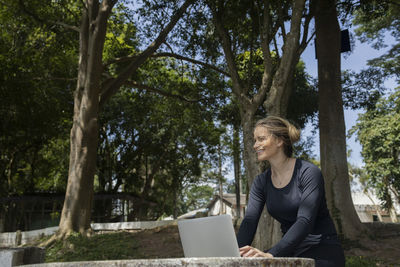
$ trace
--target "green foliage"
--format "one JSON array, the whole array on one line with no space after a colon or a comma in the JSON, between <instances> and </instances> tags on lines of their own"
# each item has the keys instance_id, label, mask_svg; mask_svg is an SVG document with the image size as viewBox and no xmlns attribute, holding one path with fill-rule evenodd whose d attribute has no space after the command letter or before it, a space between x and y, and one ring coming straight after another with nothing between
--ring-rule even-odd
<instances>
[{"instance_id":1,"label":"green foliage","mask_svg":"<svg viewBox=\"0 0 400 267\"><path fill-rule=\"evenodd\" d=\"M359 73L347 71L344 72L342 77L343 81L343 97L345 106L355 109L365 108L370 109L376 104L376 102L386 89L384 83L387 79L393 77L399 80L400 74L400 14L400 6L394 2L389 0L379 1L376 0L358 1L345 0L340 3L343 10L342 14L352 14L352 24L356 25L355 34L361 42L370 43L374 49L381 49L390 46L386 41L390 34L393 41L390 48L386 53L379 57L372 59L367 62L368 67L361 70Z\"/></svg>"},{"instance_id":2,"label":"green foliage","mask_svg":"<svg viewBox=\"0 0 400 267\"><path fill-rule=\"evenodd\" d=\"M126 232L115 232L117 233L101 234L103 235L97 234L91 237L85 237L79 234L70 235L66 240L58 240L50 247L46 249L46 255L45 262L57 262L80 261L110 260L131 259L139 258L142 256L138 251L139 246L137 241L134 238L132 233Z\"/></svg>"},{"instance_id":3,"label":"green foliage","mask_svg":"<svg viewBox=\"0 0 400 267\"><path fill-rule=\"evenodd\" d=\"M357 138L360 142L362 146L362 155L364 159L368 180L368 184L377 189L379 198L384 202L386 207L390 208L392 201L389 192L390 188L400 191L400 128L400 88L397 88L395 92L386 98L381 98L377 103L374 109L368 110L363 114L359 115L358 122L351 130L350 134L357 132Z\"/></svg>"},{"instance_id":4,"label":"green foliage","mask_svg":"<svg viewBox=\"0 0 400 267\"><path fill-rule=\"evenodd\" d=\"M386 89L384 85L384 82L387 77L382 69L374 67L370 67L363 70L358 73L354 71L346 70L342 72L342 94L344 107L354 109L360 109L364 108L369 109L373 108L380 96L384 93Z\"/></svg>"},{"instance_id":5,"label":"green foliage","mask_svg":"<svg viewBox=\"0 0 400 267\"><path fill-rule=\"evenodd\" d=\"M318 109L318 96L316 84L316 80L315 82L306 71L304 61L299 61L296 66L293 83L293 89L289 99L287 114L287 118L296 124L296 126L300 128L304 128L307 122L312 121ZM309 143L308 149L313 145Z\"/></svg>"},{"instance_id":6,"label":"green foliage","mask_svg":"<svg viewBox=\"0 0 400 267\"><path fill-rule=\"evenodd\" d=\"M211 200L214 194L214 188L209 185L197 185L195 184L185 189L184 195L185 195L184 203L185 207L184 208L186 212L189 211L196 210L201 208L205 208L206 206Z\"/></svg>"},{"instance_id":7,"label":"green foliage","mask_svg":"<svg viewBox=\"0 0 400 267\"><path fill-rule=\"evenodd\" d=\"M195 83L189 68L185 66L178 66L174 60L157 59L149 61L135 76L136 81L146 86L149 90L143 89L125 88L115 95L105 107L100 117L100 143L99 147L97 191L106 191L111 192L122 191L134 194L157 205L150 209L142 205L136 216L148 219L155 219L164 214L180 214L187 211L189 207L197 207L203 203L201 198L195 203L191 194L197 193L186 191L186 187L196 188L202 173L201 163L210 159L213 155L223 129L215 125L215 117L217 113L214 105L222 104L218 99L219 91L210 86L214 84L209 78L205 84ZM209 99L210 94L217 96L217 100ZM185 198L191 198L190 204L183 202ZM152 92L154 91L163 92L167 97ZM203 90L198 89L198 85L203 86Z\"/></svg>"},{"instance_id":8,"label":"green foliage","mask_svg":"<svg viewBox=\"0 0 400 267\"><path fill-rule=\"evenodd\" d=\"M375 49L381 49L390 46L386 42L386 37L390 34L394 41L390 49L380 57L372 59L368 61L368 66L375 72L375 76L379 78L383 81L389 77L393 77L400 78L400 9L399 5L391 1L380 1L370 0L368 1L364 1L354 13L355 17L353 23L358 26L355 30L356 35L359 37L360 41L371 43Z\"/></svg>"},{"instance_id":9,"label":"green foliage","mask_svg":"<svg viewBox=\"0 0 400 267\"><path fill-rule=\"evenodd\" d=\"M26 13L34 14L38 12L49 20L51 18L45 14L51 13L54 6L34 5L33 1L28 2L4 1L0 8L0 118L0 149L1 153L0 162L0 174L2 182L0 186L0 196L4 196L44 190L56 191L65 184L67 166L64 159L68 157L68 144L63 140L68 140L68 129L71 125L72 99L71 89L75 82L77 53L73 44L77 36L73 34L58 35L58 27L50 28L45 26L42 19ZM35 182L45 177L49 177L52 173L58 173L57 181L52 180L46 183L45 189ZM56 143L65 143L67 148L60 146ZM51 147L57 149L52 152L48 151ZM73 21L71 16L68 21Z\"/></svg>"},{"instance_id":10,"label":"green foliage","mask_svg":"<svg viewBox=\"0 0 400 267\"><path fill-rule=\"evenodd\" d=\"M400 35L400 6L391 1L384 1L370 0L362 2L358 9L356 9L354 22L358 27L355 32L359 37L361 41L372 43L373 47L377 49L382 48L387 46L384 41L385 37L385 31L390 31L390 34L399 41Z\"/></svg>"}]
</instances>

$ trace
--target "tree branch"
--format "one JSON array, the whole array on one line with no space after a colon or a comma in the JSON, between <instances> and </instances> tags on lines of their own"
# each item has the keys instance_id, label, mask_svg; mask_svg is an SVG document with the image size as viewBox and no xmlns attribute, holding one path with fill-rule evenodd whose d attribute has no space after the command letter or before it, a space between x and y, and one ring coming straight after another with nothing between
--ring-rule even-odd
<instances>
[{"instance_id":1,"label":"tree branch","mask_svg":"<svg viewBox=\"0 0 400 267\"><path fill-rule=\"evenodd\" d=\"M305 0L293 0L293 8L290 28L290 32L285 36L284 41L282 57L277 70L274 75L271 87L268 93L268 97L264 103L264 107L269 114L276 114L281 115L284 108L284 96L287 96L290 89L289 85L292 79L291 75L294 74L294 69L299 57L299 44L302 16L305 6Z\"/></svg>"},{"instance_id":2,"label":"tree branch","mask_svg":"<svg viewBox=\"0 0 400 267\"><path fill-rule=\"evenodd\" d=\"M103 84L102 89L103 93L100 98L100 106L103 106L106 101L119 90L119 89L124 83L159 47L165 40L170 31L172 30L180 18L182 17L188 6L192 4L196 0L186 0L173 16L171 17L170 21L160 33L154 41L127 66L124 71L121 72L117 78L112 81L112 83L106 85L105 88Z\"/></svg>"},{"instance_id":3,"label":"tree branch","mask_svg":"<svg viewBox=\"0 0 400 267\"><path fill-rule=\"evenodd\" d=\"M299 53L300 55L305 49L311 39L307 39L308 37L309 26L310 22L314 15L315 9L314 0L311 0L310 3L309 7L309 11L305 18L305 20L303 28L303 34L302 39L300 43L299 50L300 50ZM314 32L311 37L316 33Z\"/></svg>"},{"instance_id":4,"label":"tree branch","mask_svg":"<svg viewBox=\"0 0 400 267\"><path fill-rule=\"evenodd\" d=\"M246 96L245 91L242 86L235 60L234 54L232 50L232 42L228 32L225 28L222 23L221 14L218 12L216 7L209 3L209 6L211 10L214 23L217 33L221 39L222 46L227 64L229 69L230 77L231 77L233 86L232 87L233 91L240 101L244 101L247 105L251 104L250 99ZM224 8L220 7L219 10Z\"/></svg>"},{"instance_id":5,"label":"tree branch","mask_svg":"<svg viewBox=\"0 0 400 267\"><path fill-rule=\"evenodd\" d=\"M311 35L309 39L303 44L303 42L300 46L299 51L300 56L304 51L305 49L314 37L316 34L315 30Z\"/></svg>"},{"instance_id":6,"label":"tree branch","mask_svg":"<svg viewBox=\"0 0 400 267\"><path fill-rule=\"evenodd\" d=\"M196 64L201 65L208 68L212 69L228 77L230 77L230 74L221 69L220 69L217 67L208 63L203 62L193 59L183 56L178 54L165 52L160 52L162 53L158 53L151 56L154 57L171 57L182 60L190 62Z\"/></svg>"},{"instance_id":7,"label":"tree branch","mask_svg":"<svg viewBox=\"0 0 400 267\"><path fill-rule=\"evenodd\" d=\"M188 103L196 103L200 101L201 100L188 99L182 96L183 95L172 94L156 88L143 84L139 84L133 81L130 81L128 80L124 82L124 86L125 85L131 86L135 88L153 92L163 96L175 98Z\"/></svg>"},{"instance_id":8,"label":"tree branch","mask_svg":"<svg viewBox=\"0 0 400 267\"><path fill-rule=\"evenodd\" d=\"M24 5L24 1L23 0L19 0L19 6L20 6L22 11L35 20L42 24L60 25L67 29L73 30L79 32L79 27L71 25L58 21L53 21L40 18L39 16L30 10Z\"/></svg>"},{"instance_id":9,"label":"tree branch","mask_svg":"<svg viewBox=\"0 0 400 267\"><path fill-rule=\"evenodd\" d=\"M51 24L59 25L67 29L69 29L74 31L79 32L79 27L67 24L62 22L56 21L48 21L48 23L53 23Z\"/></svg>"},{"instance_id":10,"label":"tree branch","mask_svg":"<svg viewBox=\"0 0 400 267\"><path fill-rule=\"evenodd\" d=\"M280 14L278 18L279 18L278 22L279 27L281 30L283 42L285 43L286 37L286 30L284 22L284 14L287 14L287 8L288 7L284 6L279 11Z\"/></svg>"},{"instance_id":11,"label":"tree branch","mask_svg":"<svg viewBox=\"0 0 400 267\"><path fill-rule=\"evenodd\" d=\"M189 62L209 68L214 70L230 78L230 74L223 70L213 65L197 60L183 56L178 54L166 52L162 52L149 56L154 58L163 57L171 57ZM123 57L114 59L104 64L105 67L109 65L119 63L132 61L136 60L137 56L126 56L128 57Z\"/></svg>"},{"instance_id":12,"label":"tree branch","mask_svg":"<svg viewBox=\"0 0 400 267\"><path fill-rule=\"evenodd\" d=\"M258 92L254 95L253 100L256 106L260 106L262 102L265 98L266 93L268 89L272 79L272 62L271 53L269 48L269 44L271 39L269 35L269 28L271 20L270 15L269 0L264 0L264 8L263 13L264 19L262 24L261 33L261 46L263 54L264 60L263 59L264 70L262 78L262 82Z\"/></svg>"},{"instance_id":13,"label":"tree branch","mask_svg":"<svg viewBox=\"0 0 400 267\"><path fill-rule=\"evenodd\" d=\"M75 78L56 77L36 77L34 78L33 79L33 80L42 81L46 80L47 81L75 81L77 80L76 76Z\"/></svg>"}]
</instances>

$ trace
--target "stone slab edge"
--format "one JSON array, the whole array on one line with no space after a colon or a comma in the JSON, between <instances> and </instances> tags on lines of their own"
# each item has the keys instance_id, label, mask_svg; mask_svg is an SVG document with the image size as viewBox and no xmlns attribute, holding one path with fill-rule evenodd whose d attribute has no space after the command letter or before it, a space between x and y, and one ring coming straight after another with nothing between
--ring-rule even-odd
<instances>
[{"instance_id":1,"label":"stone slab edge","mask_svg":"<svg viewBox=\"0 0 400 267\"><path fill-rule=\"evenodd\" d=\"M267 267L265 266L276 267L315 267L314 259L300 258L240 258L239 257L231 258L217 257L219 258L171 258L167 259L131 260L103 261L66 262L62 263L55 263L39 264L25 265L23 266L38 267L76 267L74 266L83 267L103 267L107 266L116 267L125 267L148 266L160 267L185 266L189 267L200 266L204 267L209 266L219 267L260 266Z\"/></svg>"}]
</instances>

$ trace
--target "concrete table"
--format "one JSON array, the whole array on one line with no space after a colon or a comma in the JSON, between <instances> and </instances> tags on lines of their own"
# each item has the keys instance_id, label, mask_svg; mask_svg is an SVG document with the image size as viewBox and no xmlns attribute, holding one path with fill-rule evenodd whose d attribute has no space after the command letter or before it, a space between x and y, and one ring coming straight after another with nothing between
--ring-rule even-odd
<instances>
[{"instance_id":1,"label":"concrete table","mask_svg":"<svg viewBox=\"0 0 400 267\"><path fill-rule=\"evenodd\" d=\"M227 258L221 257L215 258L179 258L157 259L120 260L112 261L96 261L74 262L38 264L26 265L23 266L38 267L68 267L77 266L110 267L108 266L117 267L134 267L138 266L155 267L169 267L178 266L193 267L198 266L205 267L209 266L222 267L257 266L268 267L266 266L275 267L314 267L315 265L313 259L299 258L245 258L231 257Z\"/></svg>"}]
</instances>

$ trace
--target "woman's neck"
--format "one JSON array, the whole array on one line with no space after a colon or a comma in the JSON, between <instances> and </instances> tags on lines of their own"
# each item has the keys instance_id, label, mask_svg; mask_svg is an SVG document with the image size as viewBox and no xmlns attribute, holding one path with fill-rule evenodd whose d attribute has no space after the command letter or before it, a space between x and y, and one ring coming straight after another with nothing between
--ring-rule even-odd
<instances>
[{"instance_id":1,"label":"woman's neck","mask_svg":"<svg viewBox=\"0 0 400 267\"><path fill-rule=\"evenodd\" d=\"M287 157L285 154L281 154L274 157L275 158L269 160L269 161L271 168L272 175L277 179L282 179L280 178L286 177L288 172L292 171L292 167L294 158Z\"/></svg>"}]
</instances>

